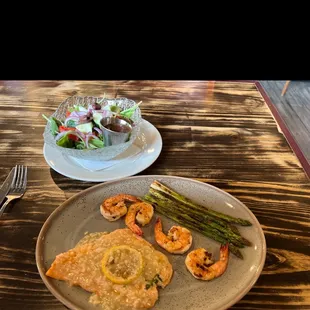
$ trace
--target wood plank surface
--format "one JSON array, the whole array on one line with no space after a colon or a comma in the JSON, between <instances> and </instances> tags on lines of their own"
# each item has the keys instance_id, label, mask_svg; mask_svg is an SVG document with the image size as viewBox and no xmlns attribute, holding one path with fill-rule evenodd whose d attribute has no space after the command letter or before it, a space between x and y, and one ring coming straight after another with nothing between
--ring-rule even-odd
<instances>
[{"instance_id":1,"label":"wood plank surface","mask_svg":"<svg viewBox=\"0 0 310 310\"><path fill-rule=\"evenodd\" d=\"M38 309L42 310L65 309L63 305L51 295L39 276L35 261L35 248L37 236L44 222L55 208L71 196L95 184L70 179L50 169L43 157L43 131L46 123L41 114L50 115L65 98L74 95L88 95L114 97L124 97L143 102L141 106L143 117L157 127L163 139L163 148L158 160L139 175L158 174L188 177L212 184L235 196L248 206L261 223L267 242L267 258L262 274L253 288L233 309L310 309L310 184L298 160L279 131L272 115L254 83L198 81L0 81L0 183L4 181L11 168L17 164L27 165L29 169L27 190L23 198L12 203L0 220L0 309Z\"/></svg>"}]
</instances>

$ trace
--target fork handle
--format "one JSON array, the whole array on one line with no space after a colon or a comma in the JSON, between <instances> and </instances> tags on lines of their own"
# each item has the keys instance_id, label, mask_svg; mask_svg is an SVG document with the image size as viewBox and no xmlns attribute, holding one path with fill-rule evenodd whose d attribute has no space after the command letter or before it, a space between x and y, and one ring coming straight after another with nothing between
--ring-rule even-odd
<instances>
[{"instance_id":1,"label":"fork handle","mask_svg":"<svg viewBox=\"0 0 310 310\"><path fill-rule=\"evenodd\" d=\"M0 210L0 217L1 217L5 210L7 205L9 204L12 199L8 198L4 204L2 206Z\"/></svg>"}]
</instances>

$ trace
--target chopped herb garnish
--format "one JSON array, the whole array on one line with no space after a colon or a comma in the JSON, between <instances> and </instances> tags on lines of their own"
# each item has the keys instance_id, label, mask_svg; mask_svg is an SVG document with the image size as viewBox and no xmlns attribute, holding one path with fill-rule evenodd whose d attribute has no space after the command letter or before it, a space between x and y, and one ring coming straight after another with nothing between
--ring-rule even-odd
<instances>
[{"instance_id":1,"label":"chopped herb garnish","mask_svg":"<svg viewBox=\"0 0 310 310\"><path fill-rule=\"evenodd\" d=\"M162 280L159 275L160 274L156 274L152 280L148 282L150 283L146 284L145 289L147 290L155 284L157 285L157 284L160 280L162 283Z\"/></svg>"}]
</instances>

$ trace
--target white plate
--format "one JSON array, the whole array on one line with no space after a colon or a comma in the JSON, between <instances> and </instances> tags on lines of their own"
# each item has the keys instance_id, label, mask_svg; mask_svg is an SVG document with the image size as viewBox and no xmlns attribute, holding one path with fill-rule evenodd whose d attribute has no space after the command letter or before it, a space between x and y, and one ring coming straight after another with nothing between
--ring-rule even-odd
<instances>
[{"instance_id":1,"label":"white plate","mask_svg":"<svg viewBox=\"0 0 310 310\"><path fill-rule=\"evenodd\" d=\"M142 120L140 133L138 138L135 140L134 145L130 147L125 153L119 155L114 159L121 160L119 163L105 169L97 171L90 171L77 164L76 161L69 157L62 154L62 153L46 144L44 144L43 152L45 160L52 169L61 174L70 178L85 181L98 182L109 181L124 178L138 173L149 167L158 157L162 149L162 139L160 134L156 128L152 124L145 120ZM125 155L130 153L135 147L141 147L141 151L138 155L130 157Z\"/></svg>"}]
</instances>

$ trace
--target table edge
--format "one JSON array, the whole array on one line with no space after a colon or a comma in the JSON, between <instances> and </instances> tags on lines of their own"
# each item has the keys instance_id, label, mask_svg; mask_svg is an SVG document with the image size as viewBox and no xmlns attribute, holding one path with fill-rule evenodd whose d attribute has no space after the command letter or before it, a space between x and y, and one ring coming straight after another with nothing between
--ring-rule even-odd
<instances>
[{"instance_id":1,"label":"table edge","mask_svg":"<svg viewBox=\"0 0 310 310\"><path fill-rule=\"evenodd\" d=\"M257 89L260 93L265 101L269 109L275 120L278 124L282 132L290 147L295 154L301 164L302 167L305 172L306 176L310 179L310 165L307 159L304 155L301 149L290 131L286 125L285 122L279 113L275 105L273 104L260 83L261 82L255 81L254 83Z\"/></svg>"}]
</instances>

